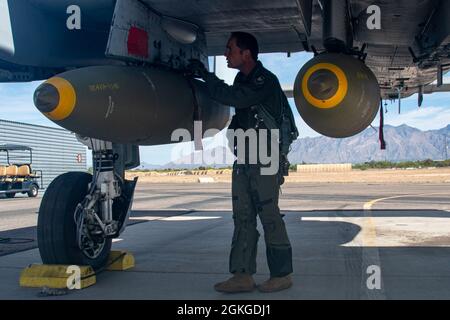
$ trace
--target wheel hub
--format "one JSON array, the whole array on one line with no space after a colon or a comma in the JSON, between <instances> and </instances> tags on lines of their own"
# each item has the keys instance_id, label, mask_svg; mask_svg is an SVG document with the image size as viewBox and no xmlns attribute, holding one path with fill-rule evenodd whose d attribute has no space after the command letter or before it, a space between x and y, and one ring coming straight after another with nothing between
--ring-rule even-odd
<instances>
[{"instance_id":1,"label":"wheel hub","mask_svg":"<svg viewBox=\"0 0 450 320\"><path fill-rule=\"evenodd\" d=\"M105 245L106 240L99 226L95 224L95 222L90 219L83 219L83 221L80 243L80 248L85 256L89 257L90 259L94 259L98 257L101 253Z\"/></svg>"}]
</instances>

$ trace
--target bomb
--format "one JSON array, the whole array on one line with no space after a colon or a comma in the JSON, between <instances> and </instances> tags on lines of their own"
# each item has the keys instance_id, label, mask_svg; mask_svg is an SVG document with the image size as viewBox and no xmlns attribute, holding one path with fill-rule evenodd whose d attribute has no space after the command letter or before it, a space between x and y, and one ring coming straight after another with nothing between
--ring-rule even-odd
<instances>
[{"instance_id":1,"label":"bomb","mask_svg":"<svg viewBox=\"0 0 450 320\"><path fill-rule=\"evenodd\" d=\"M83 136L119 143L146 145L154 145L171 143L171 133L177 129L187 129L193 137L194 121L202 121L203 132L210 128L223 129L229 118L231 109L211 99L203 82L188 78L179 73L156 67L96 66L68 71L51 78L36 89L34 96L35 106L47 117L60 126Z\"/></svg>"},{"instance_id":2,"label":"bomb","mask_svg":"<svg viewBox=\"0 0 450 320\"><path fill-rule=\"evenodd\" d=\"M305 64L296 77L294 88L294 97L297 109L304 120L311 128L323 135L335 138L343 138L355 135L367 128L373 121L379 109L380 101L380 90L377 79L371 70L361 61L349 55L333 53L325 53L315 57Z\"/></svg>"}]
</instances>

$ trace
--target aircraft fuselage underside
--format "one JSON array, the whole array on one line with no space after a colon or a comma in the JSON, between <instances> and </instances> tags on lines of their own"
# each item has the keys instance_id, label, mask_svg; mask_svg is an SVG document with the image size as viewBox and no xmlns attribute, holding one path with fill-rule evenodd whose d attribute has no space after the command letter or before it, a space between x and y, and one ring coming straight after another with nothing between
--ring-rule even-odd
<instances>
[{"instance_id":1,"label":"aircraft fuselage underside","mask_svg":"<svg viewBox=\"0 0 450 320\"><path fill-rule=\"evenodd\" d=\"M398 98L398 88L402 88L403 97L419 92L420 88L436 80L438 66L442 65L443 71L448 70L450 61L450 2L435 0L387 1L349 0L345 9L347 13L345 24L350 31L352 40L351 46L360 49L365 43L366 63L377 78L384 98ZM89 1L85 0L69 1L30 0L26 1L6 1L9 11L9 28L3 28L12 32L11 37L3 35L0 39L0 81L13 82L41 80L66 70L85 66L123 64L122 60L105 56L115 5L115 0ZM194 2L143 0L157 14L182 20L198 26L204 31L207 45L205 55L222 55L225 43L231 31L242 30L254 33L260 42L261 52L292 52L311 50L313 45L319 52L324 50L324 16L331 21L331 27L339 26L334 17L325 15L323 9L327 1L295 0L272 1L268 0L244 1L203 0ZM381 29L368 29L367 24L372 15L366 11L373 4L380 8ZM73 12L67 9L76 4L81 11L81 29L68 30L67 25Z\"/></svg>"}]
</instances>

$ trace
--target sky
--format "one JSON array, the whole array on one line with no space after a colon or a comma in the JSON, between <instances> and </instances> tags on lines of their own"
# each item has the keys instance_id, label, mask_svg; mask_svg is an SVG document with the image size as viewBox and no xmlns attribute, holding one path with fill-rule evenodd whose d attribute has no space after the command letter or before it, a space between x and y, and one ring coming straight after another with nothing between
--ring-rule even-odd
<instances>
[{"instance_id":1,"label":"sky","mask_svg":"<svg viewBox=\"0 0 450 320\"><path fill-rule=\"evenodd\" d=\"M423 130L432 130L442 128L450 124L450 93L436 93L429 95L424 95L424 102L421 108L417 108L417 94L402 100L402 112L398 115L398 102L387 104L387 112L385 116L385 124L396 126L404 124ZM46 118L33 105L33 93L41 82L32 82L30 83L0 83L0 119L54 127L59 127ZM281 84L292 86L299 70L312 57L312 53L301 53L293 53L289 58L285 53L267 54L261 54L259 58L265 67L277 75ZM162 165L174 160L183 154L187 154L194 150L192 143L184 143L178 146L172 145L140 147L141 162L151 164ZM301 118L295 106L293 99L288 99L294 114L301 138L321 136L306 125ZM232 83L237 71L226 68L226 63L224 57L217 57L216 74L228 83ZM223 131L215 137L203 141L205 150L225 143ZM450 73L444 77L444 83L450 83ZM379 123L378 115L372 125L378 127ZM88 165L92 162L88 156Z\"/></svg>"}]
</instances>

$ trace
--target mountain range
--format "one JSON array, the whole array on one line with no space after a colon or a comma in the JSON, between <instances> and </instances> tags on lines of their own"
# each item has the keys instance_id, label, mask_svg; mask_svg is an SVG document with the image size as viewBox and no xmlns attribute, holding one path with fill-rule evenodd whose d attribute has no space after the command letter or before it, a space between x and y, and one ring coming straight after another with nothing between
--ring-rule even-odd
<instances>
[{"instance_id":1,"label":"mountain range","mask_svg":"<svg viewBox=\"0 0 450 320\"><path fill-rule=\"evenodd\" d=\"M341 139L334 139L326 137L305 138L299 139L293 143L289 158L292 163L361 163L373 161L388 161L395 162L424 160L428 159L439 160L446 159L447 145L450 141L450 125L444 128L438 130L424 131L405 125L395 127L386 125L384 128L384 137L386 144L386 150L381 150L380 145L378 128L369 128L357 135L349 138Z\"/></svg>"}]
</instances>

